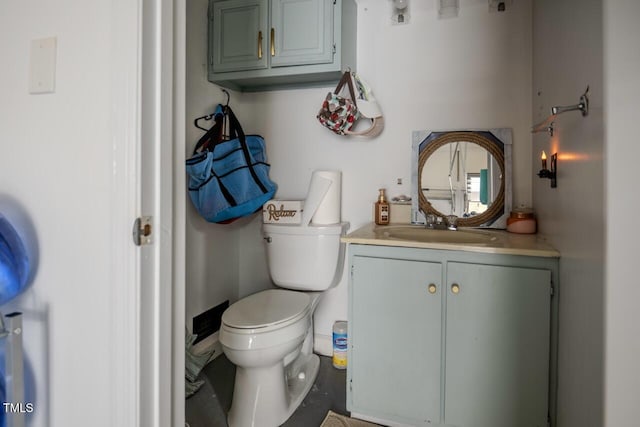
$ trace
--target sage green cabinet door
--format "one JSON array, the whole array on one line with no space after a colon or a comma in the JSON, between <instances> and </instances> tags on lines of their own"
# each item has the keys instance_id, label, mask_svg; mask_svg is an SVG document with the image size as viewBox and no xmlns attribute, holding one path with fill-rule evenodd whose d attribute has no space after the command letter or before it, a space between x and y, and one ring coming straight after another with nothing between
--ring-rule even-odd
<instances>
[{"instance_id":1,"label":"sage green cabinet door","mask_svg":"<svg viewBox=\"0 0 640 427\"><path fill-rule=\"evenodd\" d=\"M446 311L445 402L444 422L448 425L462 427L546 427L548 414L551 272L547 270L449 262L447 268Z\"/></svg>"},{"instance_id":2,"label":"sage green cabinet door","mask_svg":"<svg viewBox=\"0 0 640 427\"><path fill-rule=\"evenodd\" d=\"M351 381L349 392L352 412L366 414L383 419L391 419L410 425L434 425L440 423L441 381L441 361L442 265L438 263L358 256L353 256L352 272L349 335L351 358L348 362Z\"/></svg>"},{"instance_id":3,"label":"sage green cabinet door","mask_svg":"<svg viewBox=\"0 0 640 427\"><path fill-rule=\"evenodd\" d=\"M270 43L273 43L273 50L270 45L270 59L272 67L329 63L333 62L333 11L335 6L331 0L271 0L271 14Z\"/></svg>"},{"instance_id":4,"label":"sage green cabinet door","mask_svg":"<svg viewBox=\"0 0 640 427\"><path fill-rule=\"evenodd\" d=\"M269 55L268 48L268 0L226 0L228 1L214 2L210 3L212 19L212 25L210 25L210 53L213 71L217 73L221 72L262 69L267 68Z\"/></svg>"}]
</instances>

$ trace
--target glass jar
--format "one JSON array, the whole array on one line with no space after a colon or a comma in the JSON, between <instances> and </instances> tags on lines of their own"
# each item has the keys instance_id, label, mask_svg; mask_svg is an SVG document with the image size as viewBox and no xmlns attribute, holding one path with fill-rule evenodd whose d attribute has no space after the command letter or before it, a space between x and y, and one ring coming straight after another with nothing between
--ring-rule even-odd
<instances>
[{"instance_id":1,"label":"glass jar","mask_svg":"<svg viewBox=\"0 0 640 427\"><path fill-rule=\"evenodd\" d=\"M507 220L507 231L509 232L521 234L534 234L537 230L537 223L533 209L527 208L519 208L511 211L510 216Z\"/></svg>"}]
</instances>

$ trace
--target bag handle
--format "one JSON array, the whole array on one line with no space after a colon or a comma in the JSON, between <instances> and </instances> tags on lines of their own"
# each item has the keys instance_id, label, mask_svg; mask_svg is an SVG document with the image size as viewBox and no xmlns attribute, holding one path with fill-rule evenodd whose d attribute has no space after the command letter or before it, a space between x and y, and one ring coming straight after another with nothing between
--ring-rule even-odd
<instances>
[{"instance_id":1,"label":"bag handle","mask_svg":"<svg viewBox=\"0 0 640 427\"><path fill-rule=\"evenodd\" d=\"M266 194L268 190L261 181L254 169L249 149L246 140L246 136L237 118L230 107L226 106L225 109L225 113L229 118L229 126L230 134L238 138L242 149L245 160L251 175L255 182L263 193Z\"/></svg>"},{"instance_id":2,"label":"bag handle","mask_svg":"<svg viewBox=\"0 0 640 427\"><path fill-rule=\"evenodd\" d=\"M350 96L353 103L357 105L356 102L356 98L352 80L351 73L347 70L343 75L335 89L334 93L339 94L345 84L347 84Z\"/></svg>"},{"instance_id":3,"label":"bag handle","mask_svg":"<svg viewBox=\"0 0 640 427\"><path fill-rule=\"evenodd\" d=\"M239 121L230 107L224 107L225 114L229 119L229 134L230 132L229 138L233 139L237 138L240 139L241 145L246 145L246 137L243 129Z\"/></svg>"}]
</instances>

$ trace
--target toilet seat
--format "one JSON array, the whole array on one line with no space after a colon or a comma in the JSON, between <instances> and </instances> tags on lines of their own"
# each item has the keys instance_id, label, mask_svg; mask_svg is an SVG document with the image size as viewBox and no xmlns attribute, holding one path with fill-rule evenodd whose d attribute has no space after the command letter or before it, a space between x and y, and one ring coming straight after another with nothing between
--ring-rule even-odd
<instances>
[{"instance_id":1,"label":"toilet seat","mask_svg":"<svg viewBox=\"0 0 640 427\"><path fill-rule=\"evenodd\" d=\"M249 334L262 333L284 328L295 323L308 314L312 300L308 294L301 292L279 289L269 289L246 297L233 304L223 313L222 322L226 327L236 333L241 334L245 333Z\"/></svg>"}]
</instances>

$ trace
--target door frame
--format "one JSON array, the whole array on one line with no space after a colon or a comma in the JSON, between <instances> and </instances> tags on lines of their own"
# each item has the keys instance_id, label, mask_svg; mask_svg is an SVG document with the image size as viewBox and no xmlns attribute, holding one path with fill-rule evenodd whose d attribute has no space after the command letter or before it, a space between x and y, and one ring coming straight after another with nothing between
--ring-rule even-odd
<instances>
[{"instance_id":1,"label":"door frame","mask_svg":"<svg viewBox=\"0 0 640 427\"><path fill-rule=\"evenodd\" d=\"M184 222L185 196L183 171L184 159L184 140L184 80L185 0L111 0L111 49L109 53L113 69L110 85L112 96L111 120L113 173L111 199L112 298L109 303L113 310L111 329L109 335L112 355L109 367L113 375L110 384L112 425L167 427L184 425ZM134 219L146 214L153 218L151 245L139 247L133 244L131 232Z\"/></svg>"}]
</instances>

